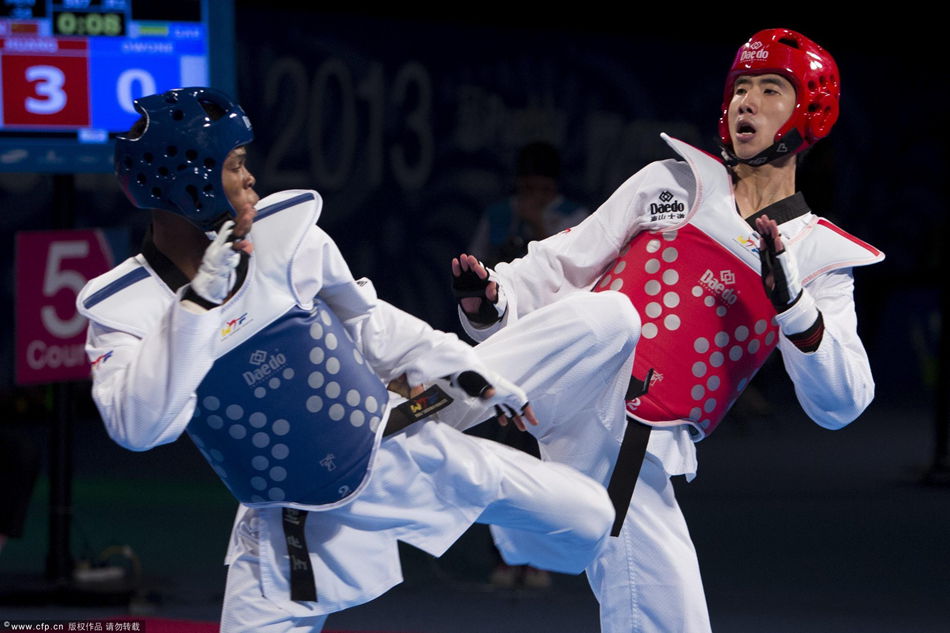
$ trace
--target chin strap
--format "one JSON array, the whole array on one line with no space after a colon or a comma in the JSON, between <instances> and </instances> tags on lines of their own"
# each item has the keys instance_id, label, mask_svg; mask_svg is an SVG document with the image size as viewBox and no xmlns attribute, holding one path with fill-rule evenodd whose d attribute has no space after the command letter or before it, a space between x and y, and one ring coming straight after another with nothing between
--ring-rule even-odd
<instances>
[{"instance_id":1,"label":"chin strap","mask_svg":"<svg viewBox=\"0 0 950 633\"><path fill-rule=\"evenodd\" d=\"M755 167L789 156L797 152L805 142L797 129L791 129L784 137L753 157L746 159L742 159L735 155L732 149L720 144L722 156L726 165L730 167L742 163Z\"/></svg>"}]
</instances>

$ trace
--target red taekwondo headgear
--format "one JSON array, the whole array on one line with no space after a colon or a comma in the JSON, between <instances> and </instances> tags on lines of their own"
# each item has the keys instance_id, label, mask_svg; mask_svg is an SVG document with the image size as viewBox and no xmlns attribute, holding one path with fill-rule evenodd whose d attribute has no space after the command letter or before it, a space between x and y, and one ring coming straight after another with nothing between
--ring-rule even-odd
<instances>
[{"instance_id":1,"label":"red taekwondo headgear","mask_svg":"<svg viewBox=\"0 0 950 633\"><path fill-rule=\"evenodd\" d=\"M840 82L837 66L831 55L810 39L792 30L779 28L763 30L755 34L739 50L726 78L719 129L720 140L728 157L736 162L740 162L734 153L728 127L728 108L733 95L735 80L742 75L778 74L789 80L796 89L796 106L788 120L776 133L773 145L752 158L741 161L755 166L799 152L809 147L829 133L839 114Z\"/></svg>"}]
</instances>

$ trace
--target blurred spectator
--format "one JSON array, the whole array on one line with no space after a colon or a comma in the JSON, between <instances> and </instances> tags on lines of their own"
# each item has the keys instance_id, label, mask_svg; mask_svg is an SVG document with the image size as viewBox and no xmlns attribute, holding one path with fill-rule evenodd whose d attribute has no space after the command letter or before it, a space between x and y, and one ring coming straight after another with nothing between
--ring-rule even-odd
<instances>
[{"instance_id":1,"label":"blurred spectator","mask_svg":"<svg viewBox=\"0 0 950 633\"><path fill-rule=\"evenodd\" d=\"M560 194L561 161L558 151L549 143L538 141L526 145L519 151L516 168L515 191L510 197L492 204L485 210L468 251L490 266L519 257L526 252L528 242L543 239L578 223L588 215L589 210Z\"/></svg>"},{"instance_id":2,"label":"blurred spectator","mask_svg":"<svg viewBox=\"0 0 950 633\"><path fill-rule=\"evenodd\" d=\"M479 223L468 252L477 257L489 267L525 255L529 241L543 239L575 225L584 219L590 212L587 208L563 196L560 191L561 161L558 150L548 142L536 141L523 146L518 153L513 194L488 206ZM489 579L494 586L509 588L519 586L531 588L547 588L552 584L549 572L526 566L510 566L504 563L496 552L497 563ZM536 440L529 434L518 430L512 425L503 427L489 423L474 433L498 441L538 457L539 453Z\"/></svg>"}]
</instances>

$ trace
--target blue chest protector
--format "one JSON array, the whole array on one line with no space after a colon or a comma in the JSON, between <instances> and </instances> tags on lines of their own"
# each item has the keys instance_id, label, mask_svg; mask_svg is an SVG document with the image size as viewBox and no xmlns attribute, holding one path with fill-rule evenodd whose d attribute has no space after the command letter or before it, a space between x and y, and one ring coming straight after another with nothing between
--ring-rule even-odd
<instances>
[{"instance_id":1,"label":"blue chest protector","mask_svg":"<svg viewBox=\"0 0 950 633\"><path fill-rule=\"evenodd\" d=\"M345 502L367 481L378 433L388 400L386 388L362 357L340 321L322 300L316 297L312 311L296 306L217 360L197 390L197 406L187 432L230 491L242 503L252 506L283 505L333 507Z\"/></svg>"}]
</instances>

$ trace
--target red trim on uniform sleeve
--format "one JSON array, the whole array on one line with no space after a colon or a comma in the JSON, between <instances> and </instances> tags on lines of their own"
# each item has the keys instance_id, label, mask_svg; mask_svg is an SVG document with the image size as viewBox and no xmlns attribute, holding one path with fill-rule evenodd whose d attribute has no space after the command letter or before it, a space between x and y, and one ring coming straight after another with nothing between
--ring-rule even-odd
<instances>
[{"instance_id":1,"label":"red trim on uniform sleeve","mask_svg":"<svg viewBox=\"0 0 950 633\"><path fill-rule=\"evenodd\" d=\"M824 327L822 314L819 311L818 317L812 326L802 332L791 335L787 335L788 340L794 344L801 351L807 353L812 352L817 350L823 338Z\"/></svg>"},{"instance_id":2,"label":"red trim on uniform sleeve","mask_svg":"<svg viewBox=\"0 0 950 633\"><path fill-rule=\"evenodd\" d=\"M819 218L818 224L823 226L837 233L871 252L876 257L882 255L881 251L869 244L863 241L833 224L833 223L823 218Z\"/></svg>"}]
</instances>

